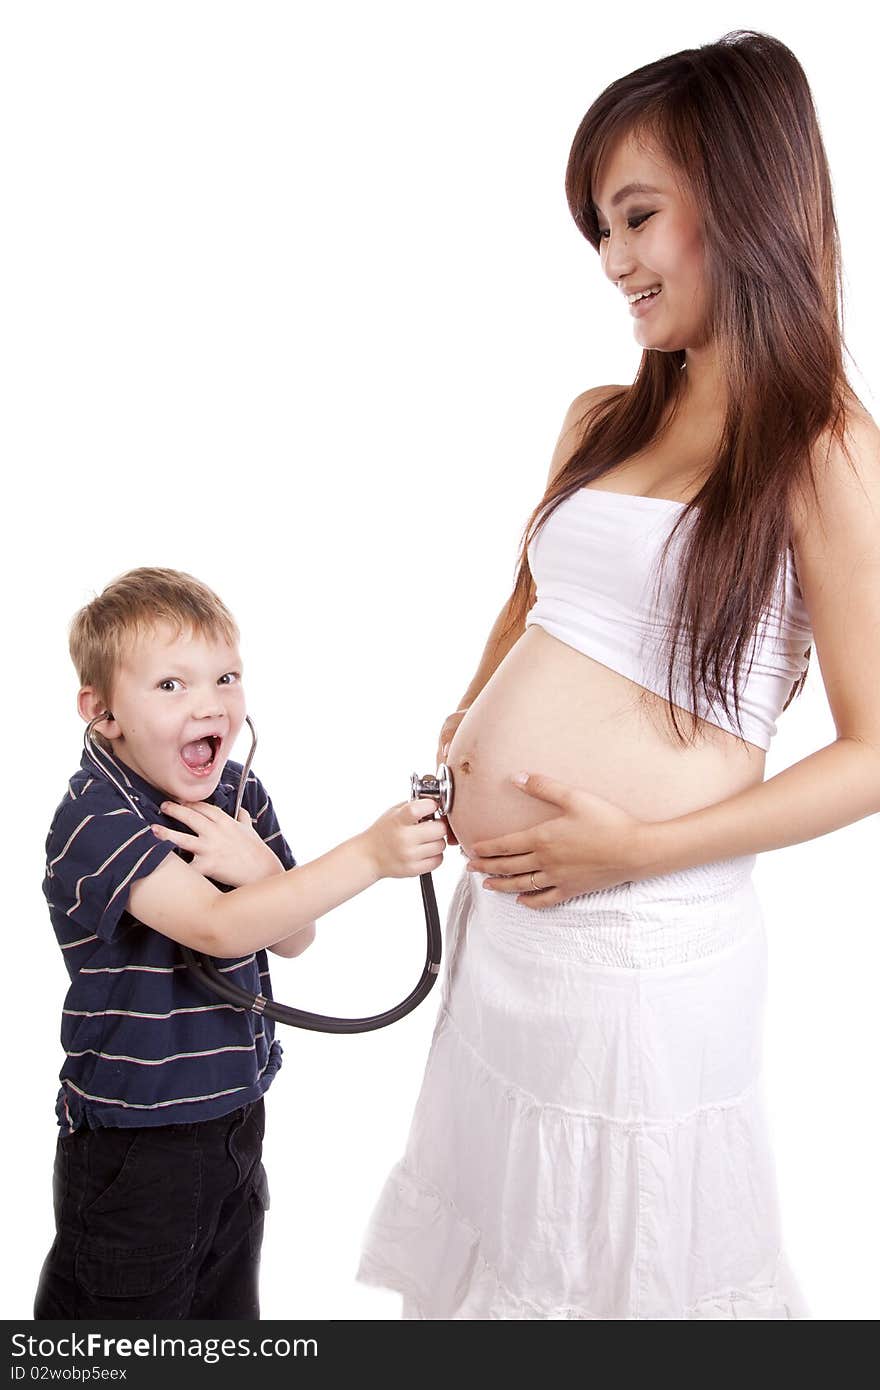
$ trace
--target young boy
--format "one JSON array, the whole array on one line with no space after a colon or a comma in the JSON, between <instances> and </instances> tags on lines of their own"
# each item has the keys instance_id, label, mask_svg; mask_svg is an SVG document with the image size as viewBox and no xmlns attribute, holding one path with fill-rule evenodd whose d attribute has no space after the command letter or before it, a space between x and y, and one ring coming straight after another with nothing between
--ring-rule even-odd
<instances>
[{"instance_id":1,"label":"young boy","mask_svg":"<svg viewBox=\"0 0 880 1390\"><path fill-rule=\"evenodd\" d=\"M226 757L245 719L238 628L218 596L191 576L168 569L137 569L120 576L75 616L69 644L80 681L78 711L87 721L102 713L98 756L141 814L85 754L48 832L44 893L71 981L63 1009L61 1040L66 1052L56 1110L60 1128L54 1167L55 1240L42 1268L34 1318L259 1319L258 1263L269 1192L261 1159L264 1126L263 1097L282 1060L272 1021L206 995L182 961L176 942L221 959L231 981L272 998L266 949L290 958L312 944L316 919L384 877L415 876L442 863L445 821L427 820L437 803L423 799L395 805L370 827L304 866L297 866L260 781L249 775L240 820L232 819L241 766Z\"/></svg>"}]
</instances>

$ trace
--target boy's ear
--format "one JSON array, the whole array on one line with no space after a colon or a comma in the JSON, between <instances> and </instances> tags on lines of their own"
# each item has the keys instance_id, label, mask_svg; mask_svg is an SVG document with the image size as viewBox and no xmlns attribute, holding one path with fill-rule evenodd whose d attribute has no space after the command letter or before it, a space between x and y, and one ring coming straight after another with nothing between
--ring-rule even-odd
<instances>
[{"instance_id":1,"label":"boy's ear","mask_svg":"<svg viewBox=\"0 0 880 1390\"><path fill-rule=\"evenodd\" d=\"M77 702L78 711L83 720L88 723L99 714L107 712L109 717L95 726L96 731L109 739L119 738L121 731L107 708L106 700L91 686L84 686L79 692Z\"/></svg>"}]
</instances>

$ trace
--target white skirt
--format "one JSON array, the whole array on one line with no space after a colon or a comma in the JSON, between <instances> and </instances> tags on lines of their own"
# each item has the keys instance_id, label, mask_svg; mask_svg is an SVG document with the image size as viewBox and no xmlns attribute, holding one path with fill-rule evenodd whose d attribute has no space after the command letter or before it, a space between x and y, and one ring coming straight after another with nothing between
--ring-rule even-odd
<instances>
[{"instance_id":1,"label":"white skirt","mask_svg":"<svg viewBox=\"0 0 880 1390\"><path fill-rule=\"evenodd\" d=\"M356 1278L403 1293L403 1317L425 1319L770 1319L811 1318L782 1251L775 1171L761 1094L761 1053L767 965L765 926L752 875L754 854L616 886L537 911L516 903L515 896L482 889L485 874L463 871L450 905L446 937L447 964L434 1034L404 1156L385 1182L369 1226Z\"/></svg>"}]
</instances>

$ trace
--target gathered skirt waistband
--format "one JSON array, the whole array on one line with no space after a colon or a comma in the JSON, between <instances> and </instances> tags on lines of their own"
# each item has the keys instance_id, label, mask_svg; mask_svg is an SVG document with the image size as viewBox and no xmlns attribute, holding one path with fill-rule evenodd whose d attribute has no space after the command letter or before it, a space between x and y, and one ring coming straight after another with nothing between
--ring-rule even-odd
<instances>
[{"instance_id":1,"label":"gathered skirt waistband","mask_svg":"<svg viewBox=\"0 0 880 1390\"><path fill-rule=\"evenodd\" d=\"M499 945L545 957L624 969L666 968L704 958L735 946L764 921L752 876L755 854L708 863L675 872L626 882L578 896L559 904L538 909L516 901L516 895L482 888L489 875L479 872L466 873L475 930L488 932Z\"/></svg>"}]
</instances>

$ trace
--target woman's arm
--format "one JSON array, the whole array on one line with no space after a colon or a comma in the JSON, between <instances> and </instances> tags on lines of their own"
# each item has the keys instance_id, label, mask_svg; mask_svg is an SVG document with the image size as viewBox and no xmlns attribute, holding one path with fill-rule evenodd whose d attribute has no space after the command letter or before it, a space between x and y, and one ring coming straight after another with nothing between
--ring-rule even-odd
<instances>
[{"instance_id":1,"label":"woman's arm","mask_svg":"<svg viewBox=\"0 0 880 1390\"><path fill-rule=\"evenodd\" d=\"M502 634L509 620L511 597L505 603L493 625L477 670L472 680L457 706L459 711L468 709L488 682L494 672L525 630L524 622L515 627L502 639ZM534 586L533 584L530 605L534 602Z\"/></svg>"},{"instance_id":2,"label":"woman's arm","mask_svg":"<svg viewBox=\"0 0 880 1390\"><path fill-rule=\"evenodd\" d=\"M530 828L474 843L467 868L486 875L481 888L521 895L516 901L533 908L555 905L573 897L625 882L665 874L716 861L791 846L823 835L880 811L880 742L841 735L835 742L806 757L774 777L723 800L666 821L640 821L603 797L540 774L528 774L524 783L514 779L528 795L558 809L559 814Z\"/></svg>"},{"instance_id":3,"label":"woman's arm","mask_svg":"<svg viewBox=\"0 0 880 1390\"><path fill-rule=\"evenodd\" d=\"M799 582L808 613L825 690L837 732L836 740L764 782L717 803L671 820L649 824L643 832L644 860L649 872L670 871L710 860L791 846L831 832L880 811L880 486L880 430L869 414L860 412L851 421L853 469L835 441L826 460L816 464L817 498L798 495L792 503L793 548Z\"/></svg>"},{"instance_id":4,"label":"woman's arm","mask_svg":"<svg viewBox=\"0 0 880 1390\"><path fill-rule=\"evenodd\" d=\"M504 605L492 628L476 673L458 704L459 711L468 709L488 682L494 672L525 631L524 620L502 637L510 617L511 596ZM595 404L606 395L624 389L617 385L606 385L587 390L574 399L568 408L553 451L545 487L545 493L579 445L584 415L591 404ZM532 607L536 598L536 586L531 580L528 608Z\"/></svg>"},{"instance_id":5,"label":"woman's arm","mask_svg":"<svg viewBox=\"0 0 880 1390\"><path fill-rule=\"evenodd\" d=\"M509 632L505 632L509 619L512 594L496 619L489 636L476 673L454 712L447 716L440 731L436 756L436 763L445 762L454 736L465 715L504 658L524 631L524 622L511 628ZM457 840L450 828L448 835L448 844L453 845ZM534 602L534 585L529 605Z\"/></svg>"},{"instance_id":6,"label":"woman's arm","mask_svg":"<svg viewBox=\"0 0 880 1390\"><path fill-rule=\"evenodd\" d=\"M758 853L806 842L880 811L880 430L869 415L853 420L853 470L837 444L817 467L817 500L809 506L797 499L792 508L793 543L799 581L809 615L827 698L837 730L836 740L769 779L718 802L664 821L641 822L606 800L538 774L528 775L524 791L561 808L561 815L531 829L475 843L469 867L498 877L483 883L492 890L522 894L518 901L537 909L595 889L736 856Z\"/></svg>"},{"instance_id":7,"label":"woman's arm","mask_svg":"<svg viewBox=\"0 0 880 1390\"><path fill-rule=\"evenodd\" d=\"M880 745L840 735L835 741L760 784L711 805L664 822L647 822L642 826L637 855L639 877L671 872L716 860L793 846L837 830L880 811Z\"/></svg>"}]
</instances>

